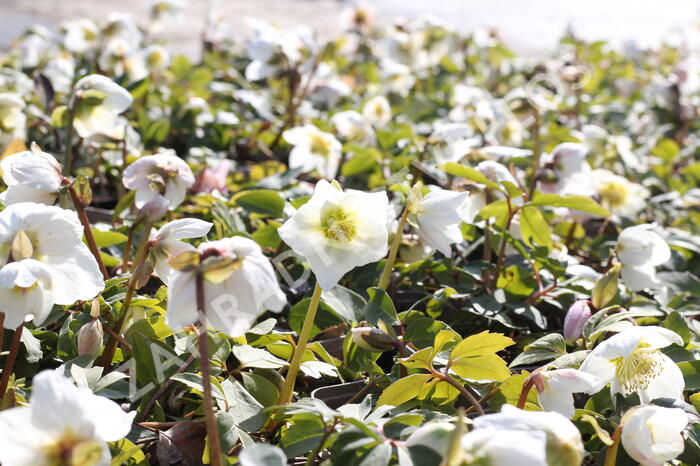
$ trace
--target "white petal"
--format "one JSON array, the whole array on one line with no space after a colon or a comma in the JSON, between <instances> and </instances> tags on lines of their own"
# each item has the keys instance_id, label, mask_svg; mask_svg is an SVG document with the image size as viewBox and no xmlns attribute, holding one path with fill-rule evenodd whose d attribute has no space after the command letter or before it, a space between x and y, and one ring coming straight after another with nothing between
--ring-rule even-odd
<instances>
[{"instance_id":1,"label":"white petal","mask_svg":"<svg viewBox=\"0 0 700 466\"><path fill-rule=\"evenodd\" d=\"M10 466L32 466L43 465L47 461L42 447L47 446L55 440L41 428L41 424L35 424L32 420L32 409L28 407L15 407L0 412L0 463Z\"/></svg>"},{"instance_id":2,"label":"white petal","mask_svg":"<svg viewBox=\"0 0 700 466\"><path fill-rule=\"evenodd\" d=\"M553 387L545 387L545 389L537 392L539 402L542 408L546 411L551 411L556 412L570 419L575 415L575 409L573 396L571 391L562 391L558 390Z\"/></svg>"},{"instance_id":3,"label":"white petal","mask_svg":"<svg viewBox=\"0 0 700 466\"><path fill-rule=\"evenodd\" d=\"M194 323L197 319L196 286L196 277L194 273L190 272L182 272L173 270L169 276L170 285L168 288L168 306L166 316L166 323L174 330L179 330Z\"/></svg>"},{"instance_id":4,"label":"white petal","mask_svg":"<svg viewBox=\"0 0 700 466\"><path fill-rule=\"evenodd\" d=\"M212 223L193 218L185 218L169 222L165 225L156 233L155 238L172 239L184 239L197 238L205 236L208 234L213 225Z\"/></svg>"},{"instance_id":5,"label":"white petal","mask_svg":"<svg viewBox=\"0 0 700 466\"><path fill-rule=\"evenodd\" d=\"M683 393L685 386L685 381L682 373L678 366L667 356L661 353L656 356L662 361L662 369L660 373L650 381L649 386L645 389L638 392L641 404L646 404L657 398L670 398L678 400L684 400Z\"/></svg>"}]
</instances>

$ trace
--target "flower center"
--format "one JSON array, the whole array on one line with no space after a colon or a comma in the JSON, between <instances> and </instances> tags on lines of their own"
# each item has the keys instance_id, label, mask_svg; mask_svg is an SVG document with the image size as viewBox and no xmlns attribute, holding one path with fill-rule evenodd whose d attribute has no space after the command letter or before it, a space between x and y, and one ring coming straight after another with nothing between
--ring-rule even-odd
<instances>
[{"instance_id":1,"label":"flower center","mask_svg":"<svg viewBox=\"0 0 700 466\"><path fill-rule=\"evenodd\" d=\"M329 156L331 151L331 143L329 140L318 134L310 134L310 148L312 153L317 154L325 158Z\"/></svg>"},{"instance_id":2,"label":"flower center","mask_svg":"<svg viewBox=\"0 0 700 466\"><path fill-rule=\"evenodd\" d=\"M31 240L24 230L20 229L16 234L11 245L11 259L14 261L19 261L31 258L34 254L34 248Z\"/></svg>"},{"instance_id":3,"label":"flower center","mask_svg":"<svg viewBox=\"0 0 700 466\"><path fill-rule=\"evenodd\" d=\"M98 442L81 439L75 435L71 430L65 431L60 439L45 448L47 464L51 466L93 466L100 463L102 456L102 447Z\"/></svg>"},{"instance_id":4,"label":"flower center","mask_svg":"<svg viewBox=\"0 0 700 466\"><path fill-rule=\"evenodd\" d=\"M615 375L624 391L627 393L648 388L651 381L661 373L662 369L662 363L659 357L659 351L642 347L638 347L626 358L620 357L613 361L617 364Z\"/></svg>"},{"instance_id":5,"label":"flower center","mask_svg":"<svg viewBox=\"0 0 700 466\"><path fill-rule=\"evenodd\" d=\"M322 214L321 225L325 237L334 241L349 242L357 235L357 228L354 217L340 207L332 207Z\"/></svg>"},{"instance_id":6,"label":"flower center","mask_svg":"<svg viewBox=\"0 0 700 466\"><path fill-rule=\"evenodd\" d=\"M629 191L626 186L615 182L609 182L602 185L599 190L602 202L611 208L621 207L626 201L629 196Z\"/></svg>"}]
</instances>

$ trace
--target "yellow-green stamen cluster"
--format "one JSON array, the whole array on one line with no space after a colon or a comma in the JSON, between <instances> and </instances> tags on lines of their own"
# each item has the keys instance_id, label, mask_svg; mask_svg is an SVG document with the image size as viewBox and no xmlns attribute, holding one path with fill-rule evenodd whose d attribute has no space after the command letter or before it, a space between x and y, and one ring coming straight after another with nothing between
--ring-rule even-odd
<instances>
[{"instance_id":1,"label":"yellow-green stamen cluster","mask_svg":"<svg viewBox=\"0 0 700 466\"><path fill-rule=\"evenodd\" d=\"M357 228L354 217L340 207L332 207L322 214L321 223L322 230L325 237L334 241L349 242L357 235Z\"/></svg>"},{"instance_id":2,"label":"yellow-green stamen cluster","mask_svg":"<svg viewBox=\"0 0 700 466\"><path fill-rule=\"evenodd\" d=\"M659 350L652 350L638 347L627 358L621 357L614 361L617 363L616 372L616 376L622 388L627 392L631 392L639 390L647 389L651 381L661 373L662 369L662 365L660 360L657 356Z\"/></svg>"}]
</instances>

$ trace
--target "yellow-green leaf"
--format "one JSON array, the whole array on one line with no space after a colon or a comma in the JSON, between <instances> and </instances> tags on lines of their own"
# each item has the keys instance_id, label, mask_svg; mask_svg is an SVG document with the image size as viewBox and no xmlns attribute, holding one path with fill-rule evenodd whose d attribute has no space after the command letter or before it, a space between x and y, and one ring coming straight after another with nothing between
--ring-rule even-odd
<instances>
[{"instance_id":1,"label":"yellow-green leaf","mask_svg":"<svg viewBox=\"0 0 700 466\"><path fill-rule=\"evenodd\" d=\"M456 345L452 351L450 359L455 359L465 357L492 354L502 350L515 343L512 339L499 333L491 333L486 330L481 333L469 336Z\"/></svg>"},{"instance_id":2,"label":"yellow-green leaf","mask_svg":"<svg viewBox=\"0 0 700 466\"><path fill-rule=\"evenodd\" d=\"M505 361L495 354L487 354L485 355L461 358L453 362L450 368L461 377L474 380L482 380L503 381L512 375Z\"/></svg>"},{"instance_id":3,"label":"yellow-green leaf","mask_svg":"<svg viewBox=\"0 0 700 466\"><path fill-rule=\"evenodd\" d=\"M413 374L398 380L391 385L382 393L377 402L377 406L388 405L397 406L412 399L417 398L424 384L433 377L429 374Z\"/></svg>"}]
</instances>

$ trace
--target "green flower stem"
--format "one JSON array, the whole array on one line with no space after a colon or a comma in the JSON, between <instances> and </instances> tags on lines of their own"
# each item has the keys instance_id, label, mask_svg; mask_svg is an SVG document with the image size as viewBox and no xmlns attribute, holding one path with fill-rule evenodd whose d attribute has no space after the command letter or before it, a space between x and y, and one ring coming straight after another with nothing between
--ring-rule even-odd
<instances>
[{"instance_id":1,"label":"green flower stem","mask_svg":"<svg viewBox=\"0 0 700 466\"><path fill-rule=\"evenodd\" d=\"M114 327L114 335L120 335L130 307L131 302L135 293L138 280L132 275L128 283L127 291L124 299L122 313L121 317ZM118 343L118 339L110 333L110 337L106 346L100 359L99 365L103 367L108 367L111 363ZM150 242L148 237L151 227L149 223L146 228L146 232L141 244L140 249L135 264L134 271L140 265L144 263L148 255L150 247Z\"/></svg>"},{"instance_id":2,"label":"green flower stem","mask_svg":"<svg viewBox=\"0 0 700 466\"><path fill-rule=\"evenodd\" d=\"M211 384L211 375L207 337L206 321L202 322L201 330L198 336L198 342L204 397L206 430L209 449L209 464L216 466L222 466L222 454L219 434L214 408ZM197 309L201 316L205 316L204 279L202 274L198 272L196 278L196 295Z\"/></svg>"},{"instance_id":3,"label":"green flower stem","mask_svg":"<svg viewBox=\"0 0 700 466\"><path fill-rule=\"evenodd\" d=\"M295 383L300 367L301 362L313 325L315 317L320 301L322 290L319 284L316 283L309 306L293 355L285 380L284 384L280 393L279 404L288 404L291 400Z\"/></svg>"},{"instance_id":4,"label":"green flower stem","mask_svg":"<svg viewBox=\"0 0 700 466\"><path fill-rule=\"evenodd\" d=\"M612 445L608 446L605 457L604 466L615 466L619 447L622 430L622 424L620 424L615 430L612 437L613 443Z\"/></svg>"},{"instance_id":5,"label":"green flower stem","mask_svg":"<svg viewBox=\"0 0 700 466\"><path fill-rule=\"evenodd\" d=\"M103 261L98 247L96 241L92 232L90 223L84 208L84 206L73 185L71 184L68 188L69 193L81 223L83 225L84 233L88 247L95 258L105 281L109 279L109 275Z\"/></svg>"},{"instance_id":6,"label":"green flower stem","mask_svg":"<svg viewBox=\"0 0 700 466\"><path fill-rule=\"evenodd\" d=\"M406 207L403 212L400 218L398 227L393 239L386 262L377 287L385 291L389 283L396 259L403 235L403 230L407 221L409 213L408 207Z\"/></svg>"},{"instance_id":7,"label":"green flower stem","mask_svg":"<svg viewBox=\"0 0 700 466\"><path fill-rule=\"evenodd\" d=\"M4 398L14 366L19 350L24 324L20 324L14 331L13 338L12 338L8 356L2 371L2 375L0 379L0 401ZM2 331L1 326L0 331Z\"/></svg>"}]
</instances>

